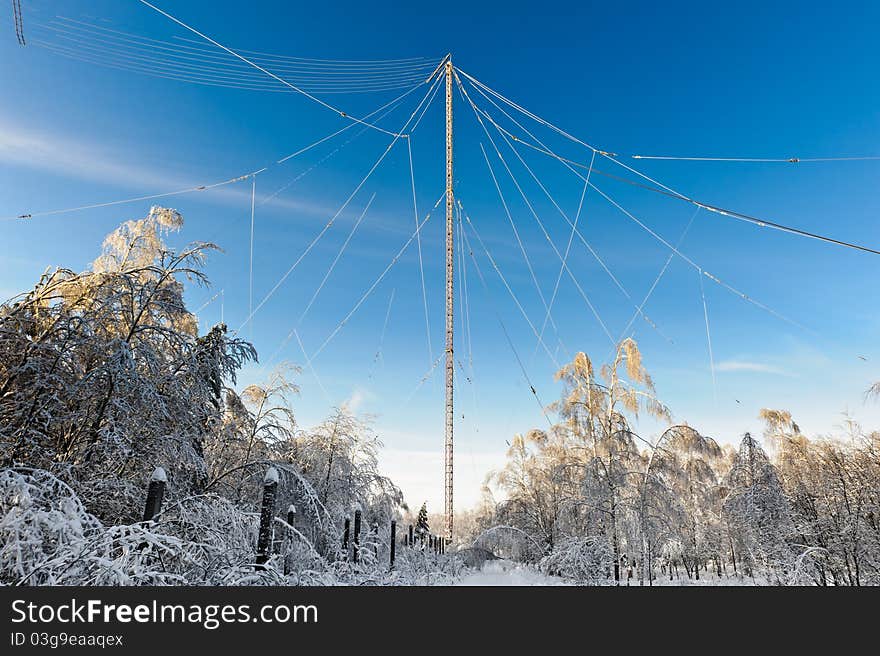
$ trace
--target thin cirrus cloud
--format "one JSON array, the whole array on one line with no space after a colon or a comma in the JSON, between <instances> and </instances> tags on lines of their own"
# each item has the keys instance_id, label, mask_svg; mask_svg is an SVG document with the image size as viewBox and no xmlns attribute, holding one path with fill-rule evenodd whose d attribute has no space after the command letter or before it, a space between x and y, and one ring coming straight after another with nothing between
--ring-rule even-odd
<instances>
[{"instance_id":1,"label":"thin cirrus cloud","mask_svg":"<svg viewBox=\"0 0 880 656\"><path fill-rule=\"evenodd\" d=\"M766 363L743 360L725 360L716 364L715 369L719 372L736 372L759 373L787 376L792 376L792 374L778 367Z\"/></svg>"},{"instance_id":2,"label":"thin cirrus cloud","mask_svg":"<svg viewBox=\"0 0 880 656\"><path fill-rule=\"evenodd\" d=\"M123 197L166 193L221 181L220 179L204 179L185 172L173 175L155 168L130 163L130 159L112 151L101 144L16 126L0 116L0 164L42 171L70 178L124 188ZM261 196L267 199L267 205L279 210L293 212L297 218L304 216L325 220L337 213L339 198L328 204L305 200L298 194L293 198L277 195L279 182L274 183L266 192L260 192L261 181L257 180L258 206ZM241 207L249 204L251 199L250 182L216 188L195 194L197 197ZM403 234L408 234L408 224L401 223L399 215L376 212L364 229ZM358 197L339 217L345 221L351 221L360 213L364 200ZM117 198L102 196L84 199L83 205L113 201ZM55 207L16 208L16 213L58 209ZM232 174L244 174L248 171L237 171ZM279 189L287 189L291 184L286 184Z\"/></svg>"},{"instance_id":3,"label":"thin cirrus cloud","mask_svg":"<svg viewBox=\"0 0 880 656\"><path fill-rule=\"evenodd\" d=\"M210 184L218 180L198 180L192 174L181 172L175 176L152 168L134 164L99 144L26 128L0 119L0 163L20 167L47 172L76 179L132 189L143 190L143 195L169 192L204 184ZM325 216L330 208L305 202L291 200L276 196L270 202L273 206L317 216ZM212 190L210 197L229 202L241 203L250 199L250 189L222 187Z\"/></svg>"},{"instance_id":4,"label":"thin cirrus cloud","mask_svg":"<svg viewBox=\"0 0 880 656\"><path fill-rule=\"evenodd\" d=\"M147 186L166 186L180 184L179 180L173 181L150 170L128 164L113 157L94 145L59 136L32 130L0 121L0 162L73 177L80 179L130 185L135 180Z\"/></svg>"}]
</instances>

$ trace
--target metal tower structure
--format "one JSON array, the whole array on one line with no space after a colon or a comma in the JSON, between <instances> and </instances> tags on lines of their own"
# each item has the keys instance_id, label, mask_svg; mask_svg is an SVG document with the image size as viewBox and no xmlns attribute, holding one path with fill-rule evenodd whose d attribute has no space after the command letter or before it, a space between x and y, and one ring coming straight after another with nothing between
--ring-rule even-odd
<instances>
[{"instance_id":1,"label":"metal tower structure","mask_svg":"<svg viewBox=\"0 0 880 656\"><path fill-rule=\"evenodd\" d=\"M445 398L445 491L444 500L446 525L445 530L447 539L451 539L453 531L453 425L454 419L453 396L454 374L454 236L453 144L453 69L451 55L447 55L445 66L446 100L446 287Z\"/></svg>"}]
</instances>

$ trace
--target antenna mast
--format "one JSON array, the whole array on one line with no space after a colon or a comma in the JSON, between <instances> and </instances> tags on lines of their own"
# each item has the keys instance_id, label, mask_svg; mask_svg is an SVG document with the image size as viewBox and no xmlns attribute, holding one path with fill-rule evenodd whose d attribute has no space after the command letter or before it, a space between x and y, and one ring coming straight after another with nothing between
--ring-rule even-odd
<instances>
[{"instance_id":1,"label":"antenna mast","mask_svg":"<svg viewBox=\"0 0 880 656\"><path fill-rule=\"evenodd\" d=\"M444 499L446 527L446 538L451 540L453 531L453 424L454 420L453 397L454 371L453 337L454 315L454 241L453 232L454 228L453 215L454 204L453 181L453 117L452 113L453 83L453 69L450 53L446 59L445 67L446 85L446 261L446 323L445 410L445 495Z\"/></svg>"}]
</instances>

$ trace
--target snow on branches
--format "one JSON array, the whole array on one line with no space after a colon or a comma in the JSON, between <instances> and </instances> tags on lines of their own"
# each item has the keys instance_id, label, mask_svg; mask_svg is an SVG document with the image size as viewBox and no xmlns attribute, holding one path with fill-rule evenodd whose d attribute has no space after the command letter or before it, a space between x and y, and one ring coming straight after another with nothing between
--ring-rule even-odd
<instances>
[{"instance_id":1,"label":"snow on branches","mask_svg":"<svg viewBox=\"0 0 880 656\"><path fill-rule=\"evenodd\" d=\"M236 391L236 375L245 363L256 360L256 350L219 324L203 332L184 302L184 284L206 285L205 256L217 246L196 242L176 251L165 244L166 235L183 227L183 218L176 210L154 206L145 218L126 222L105 239L101 255L81 274L65 269L48 270L31 290L0 305L0 582L7 584L292 584L431 580L427 570L404 554L393 577L379 555L389 548L386 533L391 519L400 517L402 492L377 470L379 442L368 425L344 409L307 432L297 427L291 400L299 389L286 377L298 369L278 369L267 382ZM267 474L278 485L268 562L254 566L260 492ZM342 525L356 504L369 531L362 536L363 556L354 568L342 550ZM152 477L166 486L163 508L143 523L144 494ZM293 506L292 525L278 516L278 509Z\"/></svg>"},{"instance_id":2,"label":"snow on branches","mask_svg":"<svg viewBox=\"0 0 880 656\"><path fill-rule=\"evenodd\" d=\"M641 410L662 421L671 418L668 410L659 400L634 340L621 342L612 363L597 371L587 354L579 353L556 374L563 386L560 402L553 405L561 420L548 430L532 430L512 437L505 467L491 479L507 497L481 513L476 545L494 532L541 545L540 568L583 583L628 582L631 578L649 586L657 580L726 581L779 584L851 585L880 584L880 433L867 433L849 419L843 439L806 439L787 410L761 410L768 452L749 433L743 437L738 450L720 443L685 424L672 425L650 440L638 435L630 425ZM505 555L514 554L509 545L496 546ZM535 556L518 554L519 560L533 560Z\"/></svg>"}]
</instances>

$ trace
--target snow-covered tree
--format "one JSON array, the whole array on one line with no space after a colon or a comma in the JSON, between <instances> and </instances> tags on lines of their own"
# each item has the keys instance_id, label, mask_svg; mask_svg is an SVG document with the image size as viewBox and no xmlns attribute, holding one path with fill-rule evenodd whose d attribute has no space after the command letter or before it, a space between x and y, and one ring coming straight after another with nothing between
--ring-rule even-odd
<instances>
[{"instance_id":1,"label":"snow-covered tree","mask_svg":"<svg viewBox=\"0 0 880 656\"><path fill-rule=\"evenodd\" d=\"M618 346L611 364L603 366L598 377L589 358L583 353L578 353L572 363L562 368L555 376L564 383L563 399L556 405L564 422L564 427L581 442L584 461L583 494L590 511L597 518L609 537L614 555L614 579L620 580L619 568L625 532L634 535L633 527L624 525L637 507L639 472L642 468L641 454L636 441L638 437L630 428L628 417L637 418L641 411L659 420L668 420L671 412L657 398L652 380L642 363L642 357L635 340L625 339Z\"/></svg>"},{"instance_id":2,"label":"snow-covered tree","mask_svg":"<svg viewBox=\"0 0 880 656\"><path fill-rule=\"evenodd\" d=\"M103 251L88 271L78 274L64 268L46 272L32 290L0 305L0 460L61 470L73 481L88 480L81 488L90 509L103 518L133 518L138 511L139 488L157 465L164 466L179 493L200 490L205 484L204 441L222 414L221 381L234 381L239 366L256 355L251 345L228 336L222 324L199 338L195 319L183 302L184 281L207 283L202 267L212 244L196 243L175 252L164 244L163 235L182 226L182 218L176 211L154 206L146 218L125 223L105 239Z\"/></svg>"},{"instance_id":3,"label":"snow-covered tree","mask_svg":"<svg viewBox=\"0 0 880 656\"><path fill-rule=\"evenodd\" d=\"M174 210L154 207L144 219L127 222L107 237L101 254L83 274L64 269L48 270L33 289L0 306L0 583L167 584L385 582L390 575L379 557L388 542L388 523L404 509L401 491L377 470L380 443L368 423L342 408L312 430L298 428L291 402L298 389L289 377L291 369L277 371L266 382L235 389L237 371L257 354L251 345L230 335L221 323L201 334L195 317L184 305L184 283L207 284L203 268L211 244L196 243L175 251L165 243L168 233L180 229L184 219ZM270 466L278 473L276 508L289 509L273 519L272 554L262 570L253 569L256 520L265 472ZM392 577L400 582L445 580L457 570L453 559L432 558L412 562L402 555ZM362 558L355 569L340 554L342 523L355 507L363 510ZM149 523L141 523L147 479L158 466L168 473L164 507Z\"/></svg>"},{"instance_id":4,"label":"snow-covered tree","mask_svg":"<svg viewBox=\"0 0 880 656\"><path fill-rule=\"evenodd\" d=\"M582 557L584 545L609 544L612 555L609 573L617 581L620 577L620 561L627 551L633 560L640 549L639 510L644 489L644 460L639 448L640 438L631 430L629 420L642 412L663 420L669 417L669 410L657 400L652 380L642 364L641 355L634 340L626 339L619 345L613 361L597 373L586 354L580 353L556 374L564 385L562 400L551 407L560 414L561 422L546 430L533 430L513 438L508 449L506 466L495 476L495 481L508 497L497 506L496 522L518 528L545 546L541 554L563 548L579 550L573 562Z\"/></svg>"},{"instance_id":5,"label":"snow-covered tree","mask_svg":"<svg viewBox=\"0 0 880 656\"><path fill-rule=\"evenodd\" d=\"M337 408L329 418L310 430L299 432L287 440L279 442L276 449L278 457L294 464L313 485L323 506L335 517L348 516L354 506L361 507L366 526L378 523L384 526L395 516L403 502L402 494L392 481L379 472L378 453L382 446L367 420L355 416L346 408Z\"/></svg>"},{"instance_id":6,"label":"snow-covered tree","mask_svg":"<svg viewBox=\"0 0 880 656\"><path fill-rule=\"evenodd\" d=\"M209 437L205 452L209 476L206 489L221 492L239 501L246 497L255 503L261 487L266 462L275 458L278 445L292 439L296 425L290 398L300 390L287 376L298 372L297 368L284 367L272 373L267 383L260 385L250 385L239 394L232 388L225 388L225 401L222 417Z\"/></svg>"},{"instance_id":7,"label":"snow-covered tree","mask_svg":"<svg viewBox=\"0 0 880 656\"><path fill-rule=\"evenodd\" d=\"M417 520L415 529L416 533L424 539L430 534L430 528L428 518L428 514L426 502L423 502L422 506L421 506L417 516Z\"/></svg>"},{"instance_id":8,"label":"snow-covered tree","mask_svg":"<svg viewBox=\"0 0 880 656\"><path fill-rule=\"evenodd\" d=\"M723 493L716 467L722 452L717 442L685 424L668 428L659 440L649 462L652 467L662 478L674 499L674 507L665 514L674 530L671 535L682 546L681 562L689 576L699 579L701 568L708 558L714 559L716 567L720 567L719 523Z\"/></svg>"},{"instance_id":9,"label":"snow-covered tree","mask_svg":"<svg viewBox=\"0 0 880 656\"><path fill-rule=\"evenodd\" d=\"M775 583L787 583L794 567L794 554L790 541L793 527L788 503L777 471L762 448L750 434L746 432L741 443L739 452L727 477L728 495L724 502L723 510L735 547L736 556L747 574L754 575L757 567Z\"/></svg>"}]
</instances>

